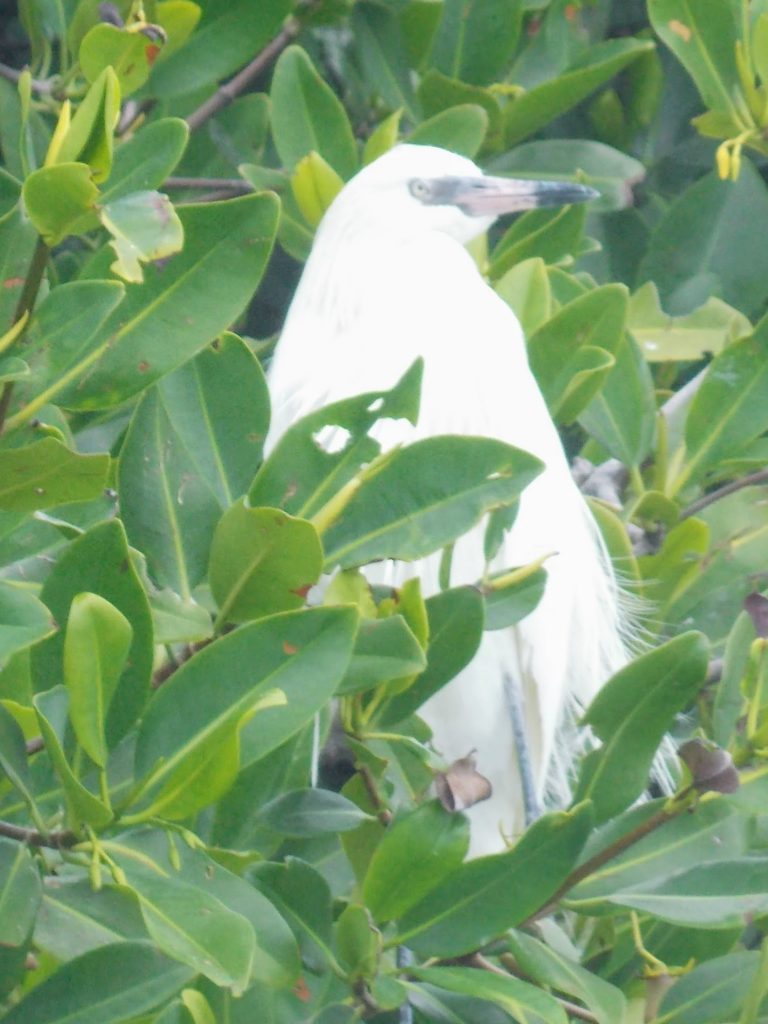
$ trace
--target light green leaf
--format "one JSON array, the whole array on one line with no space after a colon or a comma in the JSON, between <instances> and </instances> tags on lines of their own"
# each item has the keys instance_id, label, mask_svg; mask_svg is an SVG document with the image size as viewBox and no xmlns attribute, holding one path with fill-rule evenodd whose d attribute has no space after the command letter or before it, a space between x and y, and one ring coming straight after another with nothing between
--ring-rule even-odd
<instances>
[{"instance_id":1,"label":"light green leaf","mask_svg":"<svg viewBox=\"0 0 768 1024\"><path fill-rule=\"evenodd\" d=\"M77 234L95 227L96 204L99 194L88 165L83 162L62 162L35 171L26 178L23 188L23 196L25 207L34 226L49 246L55 246L69 234Z\"/></svg>"},{"instance_id":2,"label":"light green leaf","mask_svg":"<svg viewBox=\"0 0 768 1024\"><path fill-rule=\"evenodd\" d=\"M417 126L410 135L408 141L413 144L440 146L473 158L480 149L488 129L488 116L481 106L465 104L454 106L435 115Z\"/></svg>"},{"instance_id":3,"label":"light green leaf","mask_svg":"<svg viewBox=\"0 0 768 1024\"><path fill-rule=\"evenodd\" d=\"M10 656L15 652L30 646L54 632L56 626L49 611L33 593L9 583L0 583L0 666L4 666Z\"/></svg>"},{"instance_id":4,"label":"light green leaf","mask_svg":"<svg viewBox=\"0 0 768 1024\"><path fill-rule=\"evenodd\" d=\"M365 619L361 620L351 661L348 670L337 691L338 694L354 693L369 689L382 683L419 673L425 669L426 661L421 644L401 614L397 614L383 619Z\"/></svg>"},{"instance_id":5,"label":"light green leaf","mask_svg":"<svg viewBox=\"0 0 768 1024\"><path fill-rule=\"evenodd\" d=\"M159 188L173 170L184 152L189 135L188 127L182 119L168 117L148 123L124 142L119 143L115 149L111 173L101 193L101 203L109 203L133 193Z\"/></svg>"},{"instance_id":6,"label":"light green leaf","mask_svg":"<svg viewBox=\"0 0 768 1024\"><path fill-rule=\"evenodd\" d=\"M554 997L530 984L512 976L506 977L469 968L453 967L416 967L409 972L417 979L444 989L484 1000L500 1007L520 1021L536 1020L550 1024L567 1024L567 1018L564 1010Z\"/></svg>"},{"instance_id":7,"label":"light green leaf","mask_svg":"<svg viewBox=\"0 0 768 1024\"><path fill-rule=\"evenodd\" d=\"M736 339L751 333L752 327L749 321L742 313L715 297L709 298L704 305L686 315L674 317L667 315L661 307L657 285L649 280L630 297L627 326L648 361L688 360L699 359L711 354L717 355L724 347Z\"/></svg>"},{"instance_id":8,"label":"light green leaf","mask_svg":"<svg viewBox=\"0 0 768 1024\"><path fill-rule=\"evenodd\" d=\"M213 596L219 606L220 623L247 621L273 613L301 607L305 603L307 591L318 581L322 569L323 554L318 535L312 524L272 508L249 508L242 499L225 512L214 533L211 545L209 580Z\"/></svg>"},{"instance_id":9,"label":"light green leaf","mask_svg":"<svg viewBox=\"0 0 768 1024\"><path fill-rule=\"evenodd\" d=\"M93 83L78 107L57 156L57 164L67 164L75 161L88 165L94 181L98 184L107 180L111 172L113 149L113 133L119 116L120 106L120 88L117 76L111 67L107 65Z\"/></svg>"},{"instance_id":10,"label":"light green leaf","mask_svg":"<svg viewBox=\"0 0 768 1024\"><path fill-rule=\"evenodd\" d=\"M102 224L113 236L111 243L117 256L116 262L110 268L130 283L143 283L143 274L140 263L159 260L173 255L181 250L184 240L183 226L171 202L164 194L154 191L143 191L134 193L100 205L99 213Z\"/></svg>"},{"instance_id":11,"label":"light green leaf","mask_svg":"<svg viewBox=\"0 0 768 1024\"><path fill-rule=\"evenodd\" d=\"M119 610L99 595L86 592L76 595L71 603L65 637L63 658L64 678L69 694L69 715L79 743L95 763L103 769L106 765L108 750L105 727L109 707L131 646L133 631L129 622Z\"/></svg>"},{"instance_id":12,"label":"light green leaf","mask_svg":"<svg viewBox=\"0 0 768 1024\"><path fill-rule=\"evenodd\" d=\"M82 72L90 83L94 83L107 67L111 67L116 76L122 96L126 96L140 88L148 78L155 59L160 49L158 43L139 32L131 32L113 25L101 23L91 28L84 37L79 49L78 58Z\"/></svg>"},{"instance_id":13,"label":"light green leaf","mask_svg":"<svg viewBox=\"0 0 768 1024\"><path fill-rule=\"evenodd\" d=\"M110 460L108 455L82 455L72 451L56 439L49 437L25 447L0 451L0 509L17 512L28 512L38 509L44 509L75 501L84 501L100 496L106 484Z\"/></svg>"}]
</instances>

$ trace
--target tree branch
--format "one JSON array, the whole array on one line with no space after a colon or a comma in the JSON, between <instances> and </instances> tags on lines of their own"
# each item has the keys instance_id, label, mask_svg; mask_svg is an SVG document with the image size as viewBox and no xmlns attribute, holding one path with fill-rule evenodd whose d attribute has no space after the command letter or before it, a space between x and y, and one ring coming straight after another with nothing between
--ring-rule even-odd
<instances>
[{"instance_id":1,"label":"tree branch","mask_svg":"<svg viewBox=\"0 0 768 1024\"><path fill-rule=\"evenodd\" d=\"M0 61L0 76L13 83L17 85L21 77L22 72L5 64ZM49 81L38 80L33 78L31 81L32 90L43 95L48 95L52 93L54 89L54 84Z\"/></svg>"},{"instance_id":2,"label":"tree branch","mask_svg":"<svg viewBox=\"0 0 768 1024\"><path fill-rule=\"evenodd\" d=\"M27 313L32 313L44 275L50 250L42 238L39 236L13 319L14 325ZM14 381L7 381L4 386L0 395L0 433L2 435L14 387ZM25 325L18 337L16 343L24 336L27 326Z\"/></svg>"},{"instance_id":3,"label":"tree branch","mask_svg":"<svg viewBox=\"0 0 768 1024\"><path fill-rule=\"evenodd\" d=\"M36 830L22 827L0 820L0 835L34 847L41 847L61 850L70 848L80 841L79 837L70 831L59 831L46 834Z\"/></svg>"},{"instance_id":4,"label":"tree branch","mask_svg":"<svg viewBox=\"0 0 768 1024\"><path fill-rule=\"evenodd\" d=\"M279 33L257 54L255 58L228 82L220 86L216 93L202 104L186 118L190 131L196 130L236 99L255 78L265 70L298 35L302 24L294 17L290 17Z\"/></svg>"},{"instance_id":5,"label":"tree branch","mask_svg":"<svg viewBox=\"0 0 768 1024\"><path fill-rule=\"evenodd\" d=\"M747 487L768 483L768 468L748 475L738 480L729 483L705 495L693 502L680 512L681 520L692 516L708 506L729 495Z\"/></svg>"}]
</instances>

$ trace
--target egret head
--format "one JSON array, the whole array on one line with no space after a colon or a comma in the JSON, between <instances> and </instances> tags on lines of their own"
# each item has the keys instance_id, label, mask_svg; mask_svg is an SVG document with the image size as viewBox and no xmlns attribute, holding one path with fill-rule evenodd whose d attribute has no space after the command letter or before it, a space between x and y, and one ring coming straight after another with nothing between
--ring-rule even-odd
<instances>
[{"instance_id":1,"label":"egret head","mask_svg":"<svg viewBox=\"0 0 768 1024\"><path fill-rule=\"evenodd\" d=\"M339 194L329 212L334 217L353 218L361 228L413 231L439 231L465 243L485 231L499 215L542 207L563 205L595 198L599 193L587 186L568 182L494 177L486 175L470 159L437 147L405 144L395 147L358 173Z\"/></svg>"}]
</instances>

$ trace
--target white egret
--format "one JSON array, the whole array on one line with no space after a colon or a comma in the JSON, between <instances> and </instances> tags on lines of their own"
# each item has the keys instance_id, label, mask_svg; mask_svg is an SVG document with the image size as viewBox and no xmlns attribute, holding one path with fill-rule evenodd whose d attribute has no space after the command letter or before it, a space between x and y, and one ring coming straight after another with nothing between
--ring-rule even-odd
<instances>
[{"instance_id":1,"label":"white egret","mask_svg":"<svg viewBox=\"0 0 768 1024\"><path fill-rule=\"evenodd\" d=\"M597 193L582 185L488 177L470 160L435 147L400 145L361 171L341 190L324 217L287 318L269 375L274 412L269 445L298 418L325 404L364 392L392 387L418 355L425 361L419 425L387 420L377 437L387 447L427 436L452 433L495 437L537 455L546 464L543 473L524 491L516 520L490 570L522 565L550 553L546 590L538 607L514 628L486 633L476 657L462 673L426 703L420 712L433 731L433 744L449 763L476 749L478 770L492 782L492 797L470 809L473 855L504 849L503 836L514 837L524 828L520 781L506 681L513 680L522 696L525 726L538 798L559 788L572 755L561 727L572 711L588 703L606 679L628 660L618 588L596 524L571 475L560 439L529 366L521 326L511 309L484 280L464 244L486 230L499 214L590 199ZM477 583L485 571L481 524L455 545L450 585ZM397 564L386 581L396 583L418 573L427 594L438 590L439 553L414 565Z\"/></svg>"}]
</instances>

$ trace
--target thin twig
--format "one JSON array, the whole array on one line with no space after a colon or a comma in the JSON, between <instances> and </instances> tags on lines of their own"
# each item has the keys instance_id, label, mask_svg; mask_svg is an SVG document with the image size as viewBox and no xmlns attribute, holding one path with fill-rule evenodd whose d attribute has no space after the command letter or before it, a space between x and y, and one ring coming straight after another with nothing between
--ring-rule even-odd
<instances>
[{"instance_id":1,"label":"thin twig","mask_svg":"<svg viewBox=\"0 0 768 1024\"><path fill-rule=\"evenodd\" d=\"M5 821L0 821L0 835L26 844L35 847L42 847L54 849L66 849L72 847L81 840L71 831L59 831L46 834L34 829L24 828Z\"/></svg>"},{"instance_id":2,"label":"thin twig","mask_svg":"<svg viewBox=\"0 0 768 1024\"><path fill-rule=\"evenodd\" d=\"M590 1011L580 1006L558 996L553 996L556 1000L568 1014L583 1020L597 1024L599 1019ZM497 966L479 953L474 953L470 960L470 965L509 979L510 972Z\"/></svg>"},{"instance_id":3,"label":"thin twig","mask_svg":"<svg viewBox=\"0 0 768 1024\"><path fill-rule=\"evenodd\" d=\"M660 827L678 816L690 806L685 800L690 794L692 787L689 787L676 796L674 803L665 806L629 832L587 860L568 875L564 882L542 907L527 918L519 927L523 928L541 918L551 913L559 901L567 892L607 863Z\"/></svg>"},{"instance_id":4,"label":"thin twig","mask_svg":"<svg viewBox=\"0 0 768 1024\"><path fill-rule=\"evenodd\" d=\"M301 23L294 17L288 19L279 33L257 54L255 58L228 82L220 86L216 93L202 104L186 118L190 131L196 130L236 99L255 78L264 71L297 36L301 28Z\"/></svg>"},{"instance_id":5,"label":"thin twig","mask_svg":"<svg viewBox=\"0 0 768 1024\"><path fill-rule=\"evenodd\" d=\"M373 776L368 765L358 762L355 767L361 778L379 820L384 826L388 826L391 822L392 818L392 813L385 805L381 798Z\"/></svg>"},{"instance_id":6,"label":"thin twig","mask_svg":"<svg viewBox=\"0 0 768 1024\"><path fill-rule=\"evenodd\" d=\"M18 323L26 313L32 313L44 275L50 250L42 238L39 236L21 294L14 313L13 324ZM14 381L7 381L4 386L0 395L0 434L2 434L11 400L14 386ZM18 343L23 337L28 325L25 325L15 342Z\"/></svg>"},{"instance_id":7,"label":"thin twig","mask_svg":"<svg viewBox=\"0 0 768 1024\"><path fill-rule=\"evenodd\" d=\"M682 510L679 517L681 520L692 516L708 506L729 495L747 487L768 483L768 468L753 473L723 486L701 497Z\"/></svg>"},{"instance_id":8,"label":"thin twig","mask_svg":"<svg viewBox=\"0 0 768 1024\"><path fill-rule=\"evenodd\" d=\"M17 85L23 72L0 62L0 76L13 83ZM48 95L52 93L54 89L54 82L34 79L31 79L31 87L33 91L44 95Z\"/></svg>"},{"instance_id":9,"label":"thin twig","mask_svg":"<svg viewBox=\"0 0 768 1024\"><path fill-rule=\"evenodd\" d=\"M176 189L211 189L239 194L243 194L253 191L253 187L243 179L231 178L200 177L171 176L164 181L163 187L171 190Z\"/></svg>"}]
</instances>

